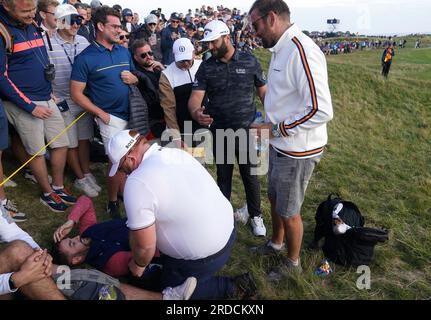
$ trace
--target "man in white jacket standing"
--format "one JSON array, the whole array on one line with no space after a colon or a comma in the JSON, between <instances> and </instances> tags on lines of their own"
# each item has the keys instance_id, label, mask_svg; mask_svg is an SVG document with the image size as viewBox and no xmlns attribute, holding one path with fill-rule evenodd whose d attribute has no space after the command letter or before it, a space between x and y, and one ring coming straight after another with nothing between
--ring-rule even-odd
<instances>
[{"instance_id":1,"label":"man in white jacket standing","mask_svg":"<svg viewBox=\"0 0 431 320\"><path fill-rule=\"evenodd\" d=\"M0 246L0 300L8 297L8 295L20 290L20 292L30 299L45 300L61 300L65 299L62 293L58 290L56 285L51 278L52 268L52 259L46 250L42 250L29 234L25 232L14 223L5 209L0 205L0 243L7 243L6 247Z\"/></svg>"},{"instance_id":2,"label":"man in white jacket standing","mask_svg":"<svg viewBox=\"0 0 431 320\"><path fill-rule=\"evenodd\" d=\"M279 271L289 271L301 272L300 253L303 234L303 226L300 212L307 186L316 165L320 160L327 141L327 132L326 123L332 119L333 113L325 58L319 47L294 24L290 20L290 10L283 0L256 0L250 10L250 22L266 48L271 48L272 57L268 73L267 92L264 103L266 114L266 123L254 126L260 134L263 129L269 131L270 141L270 159L268 175L268 195L271 205L271 214L273 222L273 230L272 239L262 246L255 248L258 253L267 254L286 252L284 241L285 235L287 242L287 257L286 262Z\"/></svg>"}]
</instances>

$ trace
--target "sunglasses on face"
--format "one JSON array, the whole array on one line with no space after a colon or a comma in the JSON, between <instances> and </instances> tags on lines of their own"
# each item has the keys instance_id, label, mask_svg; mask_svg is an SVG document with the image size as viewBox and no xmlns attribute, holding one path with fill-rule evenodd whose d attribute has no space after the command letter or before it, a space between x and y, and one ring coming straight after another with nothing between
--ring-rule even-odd
<instances>
[{"instance_id":1,"label":"sunglasses on face","mask_svg":"<svg viewBox=\"0 0 431 320\"><path fill-rule=\"evenodd\" d=\"M147 25L152 26L156 26L156 23L150 23Z\"/></svg>"},{"instance_id":2,"label":"sunglasses on face","mask_svg":"<svg viewBox=\"0 0 431 320\"><path fill-rule=\"evenodd\" d=\"M128 41L130 37L129 35L120 35L119 38L120 40L124 40L125 37Z\"/></svg>"},{"instance_id":3,"label":"sunglasses on face","mask_svg":"<svg viewBox=\"0 0 431 320\"><path fill-rule=\"evenodd\" d=\"M141 58L144 59L148 56L148 57L152 57L153 56L153 52L151 51L147 52L145 52L140 55Z\"/></svg>"},{"instance_id":4,"label":"sunglasses on face","mask_svg":"<svg viewBox=\"0 0 431 320\"><path fill-rule=\"evenodd\" d=\"M79 26L82 24L83 20L80 16L76 16L72 15L70 21L71 25L76 24Z\"/></svg>"},{"instance_id":5,"label":"sunglasses on face","mask_svg":"<svg viewBox=\"0 0 431 320\"><path fill-rule=\"evenodd\" d=\"M176 20L172 20L171 23L178 23L180 22Z\"/></svg>"}]
</instances>

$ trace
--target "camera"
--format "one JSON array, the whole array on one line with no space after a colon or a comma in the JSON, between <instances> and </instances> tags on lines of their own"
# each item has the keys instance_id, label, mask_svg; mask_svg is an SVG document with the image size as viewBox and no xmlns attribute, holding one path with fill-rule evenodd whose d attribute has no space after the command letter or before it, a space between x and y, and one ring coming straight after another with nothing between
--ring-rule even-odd
<instances>
[{"instance_id":1,"label":"camera","mask_svg":"<svg viewBox=\"0 0 431 320\"><path fill-rule=\"evenodd\" d=\"M54 64L49 64L45 67L44 71L44 75L46 80L50 82L52 82L55 78L55 68Z\"/></svg>"}]
</instances>

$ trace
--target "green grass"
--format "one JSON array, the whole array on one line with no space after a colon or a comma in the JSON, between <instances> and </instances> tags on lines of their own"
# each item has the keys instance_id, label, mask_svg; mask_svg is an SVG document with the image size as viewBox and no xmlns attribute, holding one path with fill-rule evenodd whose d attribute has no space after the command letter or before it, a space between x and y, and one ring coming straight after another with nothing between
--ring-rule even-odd
<instances>
[{"instance_id":1,"label":"green grass","mask_svg":"<svg viewBox=\"0 0 431 320\"><path fill-rule=\"evenodd\" d=\"M308 189L302 211L304 222L304 247L311 240L314 227L314 216L317 206L330 192L337 192L344 198L355 202L365 216L367 226L390 228L390 240L382 245L376 245L375 262L371 267L371 290L360 290L355 287L358 276L354 268L349 269L333 265L334 273L329 277L323 279L313 275L313 271L322 262L323 254L302 250L303 275L292 278L285 278L279 283L269 282L265 273L275 261L251 255L248 250L249 246L259 244L263 241L253 237L248 226L240 226L238 238L228 265L222 270L223 274L237 274L249 269L257 280L261 299L430 299L431 295L431 161L430 153L431 129L431 48L418 49L397 49L388 81L382 79L380 61L382 50L358 52L348 55L328 56L329 78L334 110L334 119L329 124L329 144L322 160L316 169ZM65 218L67 214L53 214L39 204L36 189L19 175L15 180L19 185L17 189L7 189L8 195L18 203L20 209L28 213L29 221L20 225L42 244L49 246L52 233ZM245 198L241 180L236 169L234 178L232 202L235 209L243 205ZM270 232L269 204L266 198L266 179L262 177L262 205L268 230ZM106 198L105 192L95 200L99 220L108 219L104 211ZM267 71L270 56L267 51L261 50L256 53ZM103 181L104 165L98 164L93 167L101 183ZM5 162L6 172L10 174L16 165L8 155ZM423 46L430 43L430 37L423 39ZM73 179L68 172L69 185ZM210 166L210 171L214 176L214 167Z\"/></svg>"}]
</instances>

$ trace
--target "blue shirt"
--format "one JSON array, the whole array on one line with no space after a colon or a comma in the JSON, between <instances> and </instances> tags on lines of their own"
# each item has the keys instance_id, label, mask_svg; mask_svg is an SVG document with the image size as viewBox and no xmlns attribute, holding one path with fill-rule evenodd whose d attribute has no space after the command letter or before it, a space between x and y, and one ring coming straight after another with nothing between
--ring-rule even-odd
<instances>
[{"instance_id":1,"label":"blue shirt","mask_svg":"<svg viewBox=\"0 0 431 320\"><path fill-rule=\"evenodd\" d=\"M129 88L122 80L120 75L122 71L134 71L135 69L130 52L125 48L118 45L114 45L112 51L109 50L95 41L78 55L74 62L71 76L71 80L86 83L86 93L94 104L106 112L122 119L128 121L129 117Z\"/></svg>"},{"instance_id":2,"label":"blue shirt","mask_svg":"<svg viewBox=\"0 0 431 320\"><path fill-rule=\"evenodd\" d=\"M34 25L22 26L10 17L1 4L0 6L0 22L5 33L7 32L12 41L12 54L7 54L4 39L0 35L0 96L3 100L12 102L29 113L33 112L36 105L31 101L47 101L51 99L52 88L50 82L45 79L44 72L45 67L50 63L45 45L41 36Z\"/></svg>"}]
</instances>

